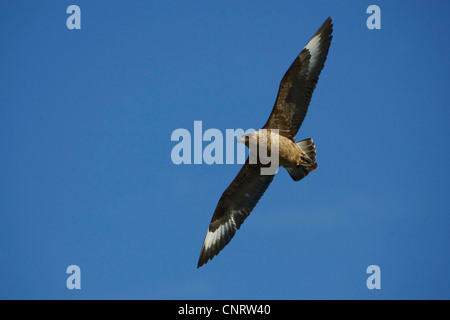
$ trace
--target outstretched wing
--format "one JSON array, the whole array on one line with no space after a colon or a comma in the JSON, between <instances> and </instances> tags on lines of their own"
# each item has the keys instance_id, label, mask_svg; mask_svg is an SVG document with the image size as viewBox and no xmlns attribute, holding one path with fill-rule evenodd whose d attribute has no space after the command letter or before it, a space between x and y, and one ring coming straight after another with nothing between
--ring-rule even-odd
<instances>
[{"instance_id":1,"label":"outstretched wing","mask_svg":"<svg viewBox=\"0 0 450 320\"><path fill-rule=\"evenodd\" d=\"M281 81L277 98L271 114L263 129L278 129L280 134L293 140L299 129L306 115L312 94L316 86L320 74L325 62L332 38L333 27L331 18L329 17L318 30L294 61L286 73Z\"/></svg>"},{"instance_id":2,"label":"outstretched wing","mask_svg":"<svg viewBox=\"0 0 450 320\"><path fill-rule=\"evenodd\" d=\"M250 164L248 159L234 180L224 192L221 197L216 208L211 221L203 244L197 267L201 266L207 262L220 252L230 241L236 232L255 206L266 190L273 179L274 175L261 175L261 165L257 164Z\"/></svg>"}]
</instances>

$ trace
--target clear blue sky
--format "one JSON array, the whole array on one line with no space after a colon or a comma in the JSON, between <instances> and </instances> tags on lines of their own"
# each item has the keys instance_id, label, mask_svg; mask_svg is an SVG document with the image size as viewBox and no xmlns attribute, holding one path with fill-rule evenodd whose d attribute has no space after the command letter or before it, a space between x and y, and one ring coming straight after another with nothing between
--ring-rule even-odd
<instances>
[{"instance_id":1,"label":"clear blue sky","mask_svg":"<svg viewBox=\"0 0 450 320\"><path fill-rule=\"evenodd\" d=\"M449 102L449 1L320 1L1 1L0 11L0 298L63 299L343 299L450 298ZM270 114L281 77L327 16L334 20L334 36L328 58L298 138L313 137L317 146L319 169L297 184L282 169L254 211L221 254L198 270L196 264L207 228L218 199L239 170L241 165L173 165L171 133L179 127L192 131L195 120L203 121L203 128L260 128ZM366 29L366 8L373 3L381 7L381 30ZM81 290L66 289L66 267L75 264L81 268ZM366 267L375 264L381 268L381 290L366 289ZM73 3L81 7L81 30L66 29L67 7Z\"/></svg>"}]
</instances>

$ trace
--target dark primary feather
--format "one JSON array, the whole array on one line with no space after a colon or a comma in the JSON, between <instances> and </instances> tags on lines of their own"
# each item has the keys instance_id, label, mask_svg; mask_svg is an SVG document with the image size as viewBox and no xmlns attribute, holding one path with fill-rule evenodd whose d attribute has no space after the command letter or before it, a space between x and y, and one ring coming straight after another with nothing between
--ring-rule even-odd
<instances>
[{"instance_id":1,"label":"dark primary feather","mask_svg":"<svg viewBox=\"0 0 450 320\"><path fill-rule=\"evenodd\" d=\"M312 94L315 88L326 59L332 37L332 21L330 16L318 30L294 61L282 79L280 85L276 101L272 112L263 128L268 129L278 129L280 134L293 140L299 129L306 115ZM314 43L316 37L320 39L317 45L317 51L315 56L312 56L312 51L307 48L309 44ZM312 60L314 65L309 65Z\"/></svg>"}]
</instances>

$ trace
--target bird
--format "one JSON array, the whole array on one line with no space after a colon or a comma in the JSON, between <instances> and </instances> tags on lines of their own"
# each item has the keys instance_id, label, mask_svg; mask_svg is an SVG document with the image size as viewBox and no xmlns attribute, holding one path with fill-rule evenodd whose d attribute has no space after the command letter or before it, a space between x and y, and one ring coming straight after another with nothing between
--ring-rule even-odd
<instances>
[{"instance_id":1,"label":"bird","mask_svg":"<svg viewBox=\"0 0 450 320\"><path fill-rule=\"evenodd\" d=\"M261 169L269 167L262 157L251 158L256 149L266 147L266 151L277 142L278 148L279 166L285 167L293 180L298 181L302 179L317 168L315 144L311 138L306 139L296 142L295 137L305 117L315 88L327 57L332 38L333 27L332 18L328 17L295 59L281 80L273 109L265 125L260 130L246 134L236 141L246 144L250 151L249 156L241 169L235 178L223 193L217 205L208 228L202 247L197 266L197 269L214 258L231 240L244 221L249 215L265 192L272 181L277 171L263 174Z\"/></svg>"}]
</instances>

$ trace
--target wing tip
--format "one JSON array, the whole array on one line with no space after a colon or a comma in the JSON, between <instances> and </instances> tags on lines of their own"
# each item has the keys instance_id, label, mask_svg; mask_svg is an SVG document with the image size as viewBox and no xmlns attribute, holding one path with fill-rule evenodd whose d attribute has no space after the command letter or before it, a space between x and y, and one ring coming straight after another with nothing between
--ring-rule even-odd
<instances>
[{"instance_id":1,"label":"wing tip","mask_svg":"<svg viewBox=\"0 0 450 320\"><path fill-rule=\"evenodd\" d=\"M216 254L215 254L211 256L200 256L199 260L197 264L197 269L198 269L209 262L209 260L212 260Z\"/></svg>"},{"instance_id":2,"label":"wing tip","mask_svg":"<svg viewBox=\"0 0 450 320\"><path fill-rule=\"evenodd\" d=\"M197 265L197 269L204 265L205 264L210 260L214 259L212 258L217 254L211 254L206 252L205 245L206 244L203 244L202 248Z\"/></svg>"},{"instance_id":3,"label":"wing tip","mask_svg":"<svg viewBox=\"0 0 450 320\"><path fill-rule=\"evenodd\" d=\"M198 268L205 264L210 260L211 260L223 250L235 235L237 228L232 217L231 217L222 222L212 230L210 226L204 240L201 251L197 266ZM213 224L214 221L210 223Z\"/></svg>"},{"instance_id":4,"label":"wing tip","mask_svg":"<svg viewBox=\"0 0 450 320\"><path fill-rule=\"evenodd\" d=\"M318 35L325 35L331 38L332 38L333 26L333 22L331 16L329 16L322 25L317 31L313 38Z\"/></svg>"},{"instance_id":5,"label":"wing tip","mask_svg":"<svg viewBox=\"0 0 450 320\"><path fill-rule=\"evenodd\" d=\"M201 255L203 254L203 250L202 249L202 253L200 256L198 261L197 268L198 269L209 261L209 258L207 259L204 258L203 255Z\"/></svg>"},{"instance_id":6,"label":"wing tip","mask_svg":"<svg viewBox=\"0 0 450 320\"><path fill-rule=\"evenodd\" d=\"M217 255L218 255L223 248L216 250L207 250L205 247L205 245L203 245L200 255L197 265L197 269L206 264L211 260Z\"/></svg>"}]
</instances>

